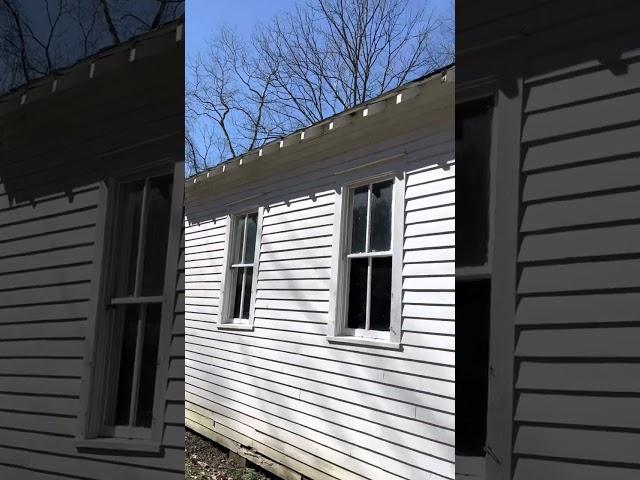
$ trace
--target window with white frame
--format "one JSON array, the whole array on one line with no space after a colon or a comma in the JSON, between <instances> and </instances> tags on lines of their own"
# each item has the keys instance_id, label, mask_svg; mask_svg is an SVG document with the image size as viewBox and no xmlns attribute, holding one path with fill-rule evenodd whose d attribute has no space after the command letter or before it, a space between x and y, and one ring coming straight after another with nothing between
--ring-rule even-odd
<instances>
[{"instance_id":1,"label":"window with white frame","mask_svg":"<svg viewBox=\"0 0 640 480\"><path fill-rule=\"evenodd\" d=\"M112 214L107 243L110 247L106 262L104 290L102 295L104 310L98 313L96 342L98 352L94 400L90 410L92 420L91 437L109 437L147 439L151 437L151 429L155 422L154 414L161 330L163 323L163 305L165 298L173 298L174 285L167 286L167 268L172 210L177 208L174 199L174 167L168 166L120 179L113 184L115 194L109 201Z\"/></svg>"},{"instance_id":2,"label":"window with white frame","mask_svg":"<svg viewBox=\"0 0 640 480\"><path fill-rule=\"evenodd\" d=\"M254 281L258 246L256 241L258 232L258 211L230 217L232 221L228 263L229 267L227 274L226 288L226 314L223 323L231 323L248 324L250 319L252 296Z\"/></svg>"},{"instance_id":3,"label":"window with white frame","mask_svg":"<svg viewBox=\"0 0 640 480\"><path fill-rule=\"evenodd\" d=\"M379 177L373 180L350 184L342 187L336 203L337 215L341 220L336 233L339 250L336 254L332 296L335 300L335 308L330 314L334 316L333 335L343 338L361 338L399 342L400 306L398 302L401 277L397 269L402 262L401 253L403 196L401 189L404 184L402 174L397 178L393 176Z\"/></svg>"}]
</instances>

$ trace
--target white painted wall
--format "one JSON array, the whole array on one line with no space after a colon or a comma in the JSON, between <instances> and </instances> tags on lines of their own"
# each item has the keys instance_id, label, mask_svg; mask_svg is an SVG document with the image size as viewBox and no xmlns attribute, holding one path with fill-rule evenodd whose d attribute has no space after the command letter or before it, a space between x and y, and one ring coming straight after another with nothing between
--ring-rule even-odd
<instances>
[{"instance_id":1,"label":"white painted wall","mask_svg":"<svg viewBox=\"0 0 640 480\"><path fill-rule=\"evenodd\" d=\"M289 154L297 161L289 167L251 177L238 175L201 188L200 193L188 195L186 211L186 424L219 442L236 441L311 479L409 479L454 478L454 331L454 216L453 105L452 86L436 84L442 91L437 99L422 94L411 103L346 128L341 135L350 138L318 139L311 155ZM338 167L363 165L404 152L400 157L362 169L363 175L401 161L406 173L404 251L402 274L402 350L390 350L352 345L328 344L327 333L335 190L340 180L333 173ZM227 215L251 204L265 206L260 251L254 331L217 330Z\"/></svg>"}]
</instances>

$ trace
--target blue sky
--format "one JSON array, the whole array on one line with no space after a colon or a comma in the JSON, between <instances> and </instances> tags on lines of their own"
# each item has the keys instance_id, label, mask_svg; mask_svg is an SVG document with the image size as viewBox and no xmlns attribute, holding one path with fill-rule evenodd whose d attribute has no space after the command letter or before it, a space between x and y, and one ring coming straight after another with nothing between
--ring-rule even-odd
<instances>
[{"instance_id":1,"label":"blue sky","mask_svg":"<svg viewBox=\"0 0 640 480\"><path fill-rule=\"evenodd\" d=\"M239 33L248 37L257 23L267 22L275 15L281 11L288 10L297 0L186 0L186 52L189 56L206 49L206 40L211 37L216 30L225 25L236 29ZM431 0L426 4L438 16L451 7L451 0ZM424 4L426 0L410 0L411 5L419 6Z\"/></svg>"},{"instance_id":2,"label":"blue sky","mask_svg":"<svg viewBox=\"0 0 640 480\"><path fill-rule=\"evenodd\" d=\"M240 34L249 36L254 27L258 22L267 21L280 11L294 4L294 0L188 0L186 11L186 51L187 55L193 54L206 48L206 41L221 27L225 25L236 29Z\"/></svg>"}]
</instances>

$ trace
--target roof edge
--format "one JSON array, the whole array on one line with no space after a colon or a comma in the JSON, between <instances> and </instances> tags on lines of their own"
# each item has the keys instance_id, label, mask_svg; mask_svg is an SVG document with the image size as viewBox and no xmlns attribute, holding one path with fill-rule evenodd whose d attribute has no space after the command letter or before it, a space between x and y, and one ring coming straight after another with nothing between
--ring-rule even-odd
<instances>
[{"instance_id":1,"label":"roof edge","mask_svg":"<svg viewBox=\"0 0 640 480\"><path fill-rule=\"evenodd\" d=\"M358 112L362 112L362 116L367 116L369 110L395 96L397 103L405 102L414 96L419 92L409 92L439 77L441 83L447 83L455 81L455 62L432 71L420 77L410 81L369 100L310 125L297 130L264 145L228 159L214 166L196 174L191 175L185 179L186 187L191 187L201 181L224 172L234 164L243 165L246 159L252 159L256 157L262 157L268 151L278 151L288 145L332 131L342 120Z\"/></svg>"}]
</instances>

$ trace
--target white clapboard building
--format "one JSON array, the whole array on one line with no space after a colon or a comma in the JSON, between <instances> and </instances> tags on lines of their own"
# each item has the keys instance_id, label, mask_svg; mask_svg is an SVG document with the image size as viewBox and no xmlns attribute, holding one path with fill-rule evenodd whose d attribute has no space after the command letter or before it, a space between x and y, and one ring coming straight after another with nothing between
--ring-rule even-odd
<instances>
[{"instance_id":1,"label":"white clapboard building","mask_svg":"<svg viewBox=\"0 0 640 480\"><path fill-rule=\"evenodd\" d=\"M230 160L187 180L185 204L186 426L286 479L348 480L453 479L455 474L455 362L454 284L455 256L454 67L448 67L245 155Z\"/></svg>"}]
</instances>

